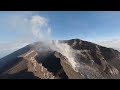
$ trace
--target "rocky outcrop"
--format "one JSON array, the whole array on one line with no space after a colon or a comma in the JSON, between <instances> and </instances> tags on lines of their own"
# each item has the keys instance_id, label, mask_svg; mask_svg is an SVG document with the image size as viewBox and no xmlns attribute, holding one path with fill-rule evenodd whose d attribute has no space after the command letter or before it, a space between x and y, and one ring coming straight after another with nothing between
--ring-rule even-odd
<instances>
[{"instance_id":1,"label":"rocky outcrop","mask_svg":"<svg viewBox=\"0 0 120 90\"><path fill-rule=\"evenodd\" d=\"M35 50L31 50L24 55L20 56L21 57L25 60L27 60L28 64L27 66L28 70L28 72L32 72L33 74L41 79L54 79L55 77L52 72L50 72L46 69L48 68L46 68L41 64L43 63L38 63L35 58L38 54L37 53Z\"/></svg>"},{"instance_id":2,"label":"rocky outcrop","mask_svg":"<svg viewBox=\"0 0 120 90\"><path fill-rule=\"evenodd\" d=\"M23 54L19 56L18 57L19 61L20 59L21 61L17 63L17 64L13 66L9 69L6 71L2 73L1 78L5 78L6 75L8 79L9 78L13 79L11 78L14 78L10 76L12 76L19 77L17 75L19 74L16 74L24 70L26 71L21 73L29 72L27 73L32 73L34 78L35 77L36 77L40 79L54 79L55 77L52 72L50 72L46 69L48 68L46 68L41 64L43 63L38 63L35 58L37 56L37 52L35 50L32 50L28 51L29 52ZM23 78L22 76L21 78Z\"/></svg>"}]
</instances>

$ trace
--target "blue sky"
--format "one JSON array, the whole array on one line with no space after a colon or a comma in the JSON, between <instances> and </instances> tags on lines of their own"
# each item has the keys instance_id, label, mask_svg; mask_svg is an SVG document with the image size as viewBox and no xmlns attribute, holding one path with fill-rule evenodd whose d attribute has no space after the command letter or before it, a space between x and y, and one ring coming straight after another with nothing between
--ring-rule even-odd
<instances>
[{"instance_id":1,"label":"blue sky","mask_svg":"<svg viewBox=\"0 0 120 90\"><path fill-rule=\"evenodd\" d=\"M8 19L8 16L17 15L26 15L26 17L29 17L36 14L46 18L49 20L49 26L51 27L52 31L52 36L57 39L64 39L79 38L89 40L110 40L115 38L119 38L120 30L120 12L118 11L82 11L49 11L31 12L15 12L11 11L7 12L7 11L5 12L1 11L0 14L0 27L1 31L0 36L0 41L12 40L17 37L17 36L16 32L12 32L14 31L9 29L14 29L9 25L7 24L11 22L12 21L7 21L11 18ZM18 31L17 33L19 33Z\"/></svg>"},{"instance_id":2,"label":"blue sky","mask_svg":"<svg viewBox=\"0 0 120 90\"><path fill-rule=\"evenodd\" d=\"M107 12L99 11L65 11L61 12L60 11L56 12L40 12L40 15L42 15L50 19L50 23L52 27L53 31L53 36L59 39L63 39L78 38L89 40L109 40L117 38L119 38L120 30L120 12L114 12L116 11L111 12L105 11Z\"/></svg>"},{"instance_id":3,"label":"blue sky","mask_svg":"<svg viewBox=\"0 0 120 90\"><path fill-rule=\"evenodd\" d=\"M26 31L27 24L22 23L22 19L26 18L30 20L31 16L38 15L47 19L48 23L47 21L48 26L51 28L51 35L53 39L68 39L77 38L81 39L95 42L100 41L110 41L119 40L120 38L120 12L118 11L41 11L37 12L33 11L34 12L28 11L29 12L21 11L0 11L0 43L7 42L11 42L20 39L22 40L30 37L31 34ZM14 25L18 27L16 28L15 29L13 24L16 24ZM17 18L16 20L16 17L20 17L19 19ZM26 36L29 35L29 37L23 37Z\"/></svg>"},{"instance_id":4,"label":"blue sky","mask_svg":"<svg viewBox=\"0 0 120 90\"><path fill-rule=\"evenodd\" d=\"M37 40L43 40L46 44L43 45L49 44L48 40L55 39L65 39L63 40L70 39L78 38L80 39L90 41L98 44L104 46L113 48L120 51L120 11L35 11L0 11L0 58L1 58L27 45L28 44Z\"/></svg>"}]
</instances>

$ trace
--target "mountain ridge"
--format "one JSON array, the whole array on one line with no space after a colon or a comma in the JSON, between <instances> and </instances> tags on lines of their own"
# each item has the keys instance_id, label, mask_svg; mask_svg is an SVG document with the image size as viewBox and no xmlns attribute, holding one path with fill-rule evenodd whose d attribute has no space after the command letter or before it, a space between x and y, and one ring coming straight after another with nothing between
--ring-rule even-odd
<instances>
[{"instance_id":1,"label":"mountain ridge","mask_svg":"<svg viewBox=\"0 0 120 90\"><path fill-rule=\"evenodd\" d=\"M34 47L30 44L19 50L14 52L11 54L1 59L0 58L0 63L5 65L1 65L0 76L0 78L4 78L7 79L12 78L18 77L21 79L25 77L22 77L27 75L31 77L29 79L33 78L34 79L38 78L41 79L45 79L45 77L50 77L48 76L50 75L46 76L47 74L48 73L50 72L53 73L54 79L113 79L120 78L120 56L120 52L111 48L107 48L93 43L91 42L78 39L71 39L69 40L60 40L59 42L68 44L75 52L76 53L74 58L76 59L78 64L79 64L78 72L75 71L69 63L65 63L69 61L68 58L61 53L57 51L53 51L49 50L50 51L40 52L36 50L38 49ZM31 62L30 59L27 61L25 61L25 58L19 58L19 56L26 53L30 53L31 50L34 50L37 54L38 55L34 57L36 62L37 62L38 66L37 68L39 68L39 64L42 64L48 71L46 74L43 70L46 75L43 74L42 76L40 73L41 69L37 70L37 78L36 76L34 71L29 72L31 71L28 70L32 67L32 65L28 66ZM42 44L35 42L37 43L33 43L37 46L41 45ZM14 71L13 77L11 76L13 75L9 73L6 71L12 72ZM23 75L23 76L21 76L22 75L17 73L22 72ZM18 64L19 68L15 66L17 66ZM24 68L22 67L24 64ZM13 67L14 69L14 70L12 69ZM32 57L31 55L30 58Z\"/></svg>"}]
</instances>

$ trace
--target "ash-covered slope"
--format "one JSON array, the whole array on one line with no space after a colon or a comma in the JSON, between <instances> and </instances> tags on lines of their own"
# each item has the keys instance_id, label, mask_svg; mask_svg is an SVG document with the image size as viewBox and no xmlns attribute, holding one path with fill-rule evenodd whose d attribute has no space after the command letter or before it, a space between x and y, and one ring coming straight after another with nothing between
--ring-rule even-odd
<instances>
[{"instance_id":1,"label":"ash-covered slope","mask_svg":"<svg viewBox=\"0 0 120 90\"><path fill-rule=\"evenodd\" d=\"M70 40L64 40L59 42L63 43L67 43L74 51L75 55L74 57L78 64L77 71L74 69L73 68L70 62L69 58L68 58L58 51L56 51L48 49L47 50L39 52L38 47L39 45L39 49L43 48L41 43L35 43L33 48L31 45L29 45L5 57L0 60L0 66L1 64L0 71L0 78L7 79L113 79L120 78L120 73L119 75L120 69L120 52L111 48L108 48L100 46L96 44L78 39L72 39Z\"/></svg>"},{"instance_id":2,"label":"ash-covered slope","mask_svg":"<svg viewBox=\"0 0 120 90\"><path fill-rule=\"evenodd\" d=\"M84 66L83 67L84 69L86 64L88 67L86 68L90 68L92 73L95 74L91 77L89 76L87 77L90 78L120 78L119 71L120 73L120 52L118 52L118 51L111 48L107 48L96 44L90 42L84 41L77 39L73 39L66 41L62 41L68 44L75 50L79 52L80 50L80 53L76 54L77 61L82 64L82 62ZM85 75L83 76L87 76L85 73L85 70L82 71L81 69L81 72L84 72ZM88 73L88 75L90 74L91 75L93 74ZM96 73L96 76L94 76L95 75ZM88 69L87 71L89 71ZM98 75L97 73L98 71Z\"/></svg>"}]
</instances>

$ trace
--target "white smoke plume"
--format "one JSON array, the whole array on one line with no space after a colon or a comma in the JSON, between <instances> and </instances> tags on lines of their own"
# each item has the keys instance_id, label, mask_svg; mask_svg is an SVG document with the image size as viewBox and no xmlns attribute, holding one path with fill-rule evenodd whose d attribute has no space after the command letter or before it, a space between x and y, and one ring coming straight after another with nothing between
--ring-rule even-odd
<instances>
[{"instance_id":1,"label":"white smoke plume","mask_svg":"<svg viewBox=\"0 0 120 90\"><path fill-rule=\"evenodd\" d=\"M34 16L32 16L32 18L30 20L24 19L31 24L31 31L35 38L37 38L37 39L40 43L41 41L44 46L46 48L44 49L49 48L55 51L59 52L68 58L68 60L74 69L79 66L75 59L75 52L70 46L65 43L60 43L60 42L56 40L56 42L55 40L53 45L53 40L54 40L51 35L51 29L48 25L48 20L46 18L36 15ZM41 48L43 48L42 46Z\"/></svg>"},{"instance_id":2,"label":"white smoke plume","mask_svg":"<svg viewBox=\"0 0 120 90\"><path fill-rule=\"evenodd\" d=\"M52 42L53 39L52 36L50 36L51 33L51 29L52 28L48 27L48 24L47 19L40 16L33 16L31 20L30 20L32 24L32 32L34 36L38 38L39 41L43 43L46 47L46 48L48 47L53 50L59 52L68 58L68 61L72 66L75 71L79 71L77 70L79 66L79 62L78 64L76 59L75 61L75 51L66 43L60 43L58 40L54 41L54 45ZM45 33L43 32L46 31ZM48 37L52 37L50 38Z\"/></svg>"},{"instance_id":3,"label":"white smoke plume","mask_svg":"<svg viewBox=\"0 0 120 90\"><path fill-rule=\"evenodd\" d=\"M16 32L20 32L22 40L25 41L27 41L27 39L30 43L35 42L42 42L42 43L44 47L38 46L37 47L43 48L39 50L42 50L48 48L53 50L54 51L60 52L62 54L68 58L68 62L70 62L70 63L74 70L75 69L77 72L76 67L77 67L80 65L76 62L75 57L75 52L70 46L65 43L61 43L58 41L54 41L54 44L53 42L54 38L52 38L52 30L50 26L49 25L48 19L39 15L33 15L28 18L28 17L21 15L23 16L19 15L12 18L12 24L14 28L15 31L16 29ZM20 31L17 29L20 28Z\"/></svg>"},{"instance_id":4,"label":"white smoke plume","mask_svg":"<svg viewBox=\"0 0 120 90\"><path fill-rule=\"evenodd\" d=\"M55 41L54 44L54 50L61 53L63 55L67 57L69 59L67 59L69 63L70 63L74 70L78 72L79 67L80 65L77 61L75 57L76 57L76 51L71 48L67 43L60 43L59 41Z\"/></svg>"},{"instance_id":5,"label":"white smoke plume","mask_svg":"<svg viewBox=\"0 0 120 90\"><path fill-rule=\"evenodd\" d=\"M78 72L78 68L79 70L80 66L82 66L81 64L77 62L76 57L76 55L77 51L76 51L70 47L67 43L63 43L62 41L62 43L58 41L55 41L55 38L52 37L52 30L50 26L49 27L49 23L48 19L42 16L38 15L31 15L27 14L27 16L25 15L12 15L12 17L9 17L11 18L7 20L11 22L9 23L12 27L14 31L15 32L19 35L19 39L17 36L16 39L16 43L20 42L19 43L20 47L16 48L18 49L22 47L27 44L29 44L35 42L42 42L42 47L41 45L39 46L40 45L37 46L33 44L34 47L37 47L41 49L37 49L40 51L48 49L50 49L54 51L56 51L60 53L66 57L68 61L76 72ZM18 45L17 43L17 46L13 46L13 45L9 47L17 47ZM26 44L23 43L25 42Z\"/></svg>"},{"instance_id":6,"label":"white smoke plume","mask_svg":"<svg viewBox=\"0 0 120 90\"><path fill-rule=\"evenodd\" d=\"M37 14L38 15L33 15L30 13L25 14L22 12L17 12L17 15L16 12L11 12L11 14L5 14L5 16L3 17L8 18L0 22L7 26L8 30L8 32L11 32L8 36L7 32L5 37L9 37L11 38L9 40L3 41L0 42L0 49L1 53L0 54L0 58L5 56L9 54L7 52L11 53L29 44L34 42L41 41L45 42L49 41L51 33L51 29L48 25L48 19ZM11 33L14 35L14 36L11 35ZM15 37L13 38L10 37ZM4 52L4 56L3 54Z\"/></svg>"},{"instance_id":7,"label":"white smoke plume","mask_svg":"<svg viewBox=\"0 0 120 90\"><path fill-rule=\"evenodd\" d=\"M32 16L32 20L31 18L30 22L32 25L32 31L33 35L34 35L40 40L44 40L48 38L48 36L51 32L50 31L50 27L48 27L48 23L46 18L39 16Z\"/></svg>"}]
</instances>

